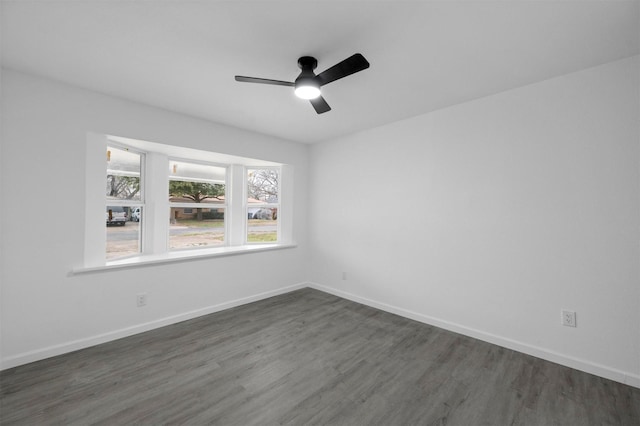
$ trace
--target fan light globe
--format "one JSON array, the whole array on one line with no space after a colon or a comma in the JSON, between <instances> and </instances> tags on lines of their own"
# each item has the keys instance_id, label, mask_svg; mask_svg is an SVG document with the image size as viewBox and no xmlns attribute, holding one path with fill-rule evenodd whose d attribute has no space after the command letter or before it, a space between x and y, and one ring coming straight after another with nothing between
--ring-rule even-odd
<instances>
[{"instance_id":1,"label":"fan light globe","mask_svg":"<svg viewBox=\"0 0 640 426\"><path fill-rule=\"evenodd\" d=\"M307 85L303 85L295 88L295 95L302 99L314 99L320 96L321 92L319 88L315 86Z\"/></svg>"}]
</instances>

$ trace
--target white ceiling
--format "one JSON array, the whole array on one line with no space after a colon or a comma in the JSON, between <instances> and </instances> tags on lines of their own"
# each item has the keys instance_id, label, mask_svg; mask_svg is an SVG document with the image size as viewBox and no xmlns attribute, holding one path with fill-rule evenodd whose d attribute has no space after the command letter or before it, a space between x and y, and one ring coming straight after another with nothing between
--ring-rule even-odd
<instances>
[{"instance_id":1,"label":"white ceiling","mask_svg":"<svg viewBox=\"0 0 640 426\"><path fill-rule=\"evenodd\" d=\"M48 77L82 87L201 118L300 142L313 143L369 128L640 53L640 10L638 1L270 1L58 1L2 0L2 57L3 67ZM234 82L234 74L293 81L298 74L297 57L310 54L318 59L318 73L358 51L370 61L371 68L323 87L323 95L334 110L318 116L308 102L295 97L291 88Z\"/></svg>"}]
</instances>

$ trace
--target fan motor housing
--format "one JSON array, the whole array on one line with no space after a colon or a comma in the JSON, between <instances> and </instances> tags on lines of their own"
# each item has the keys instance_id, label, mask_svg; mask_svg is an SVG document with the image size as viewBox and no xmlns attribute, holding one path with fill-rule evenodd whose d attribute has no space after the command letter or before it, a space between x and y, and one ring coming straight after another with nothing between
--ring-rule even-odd
<instances>
[{"instance_id":1,"label":"fan motor housing","mask_svg":"<svg viewBox=\"0 0 640 426\"><path fill-rule=\"evenodd\" d=\"M313 57L309 56L303 56L298 59L298 65L300 69L304 71L307 70L313 70L317 68L317 64L318 64L317 60Z\"/></svg>"}]
</instances>

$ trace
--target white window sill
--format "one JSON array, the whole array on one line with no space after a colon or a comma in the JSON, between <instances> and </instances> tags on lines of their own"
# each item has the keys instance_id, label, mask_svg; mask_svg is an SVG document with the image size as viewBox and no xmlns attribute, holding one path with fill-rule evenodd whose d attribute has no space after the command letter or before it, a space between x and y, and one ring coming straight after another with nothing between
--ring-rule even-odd
<instances>
[{"instance_id":1,"label":"white window sill","mask_svg":"<svg viewBox=\"0 0 640 426\"><path fill-rule=\"evenodd\" d=\"M105 265L92 267L83 267L75 268L70 272L73 275L110 270L131 268L159 264L196 260L200 260L205 258L222 257L251 253L284 249L297 247L297 244L257 244L249 245L193 250L188 250L171 252L155 255L149 255L133 257L109 262Z\"/></svg>"}]
</instances>

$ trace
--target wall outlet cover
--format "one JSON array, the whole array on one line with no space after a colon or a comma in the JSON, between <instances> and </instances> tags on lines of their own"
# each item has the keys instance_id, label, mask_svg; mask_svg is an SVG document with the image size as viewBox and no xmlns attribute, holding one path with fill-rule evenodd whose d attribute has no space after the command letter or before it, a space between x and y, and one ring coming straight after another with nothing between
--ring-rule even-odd
<instances>
[{"instance_id":1,"label":"wall outlet cover","mask_svg":"<svg viewBox=\"0 0 640 426\"><path fill-rule=\"evenodd\" d=\"M147 303L147 295L146 293L136 294L136 299L137 307L141 307L146 305Z\"/></svg>"},{"instance_id":2,"label":"wall outlet cover","mask_svg":"<svg viewBox=\"0 0 640 426\"><path fill-rule=\"evenodd\" d=\"M576 321L576 311L563 310L561 311L562 315L562 325L570 327L575 327L577 326Z\"/></svg>"}]
</instances>

